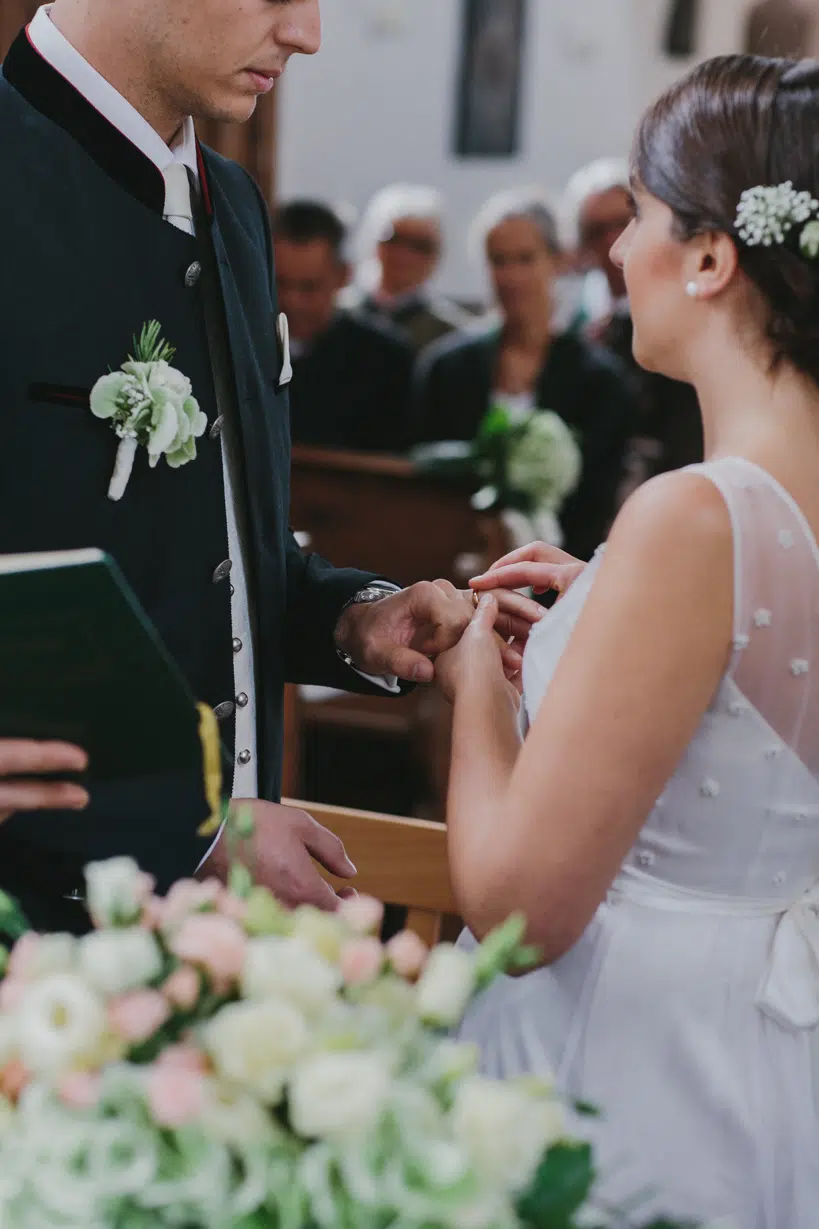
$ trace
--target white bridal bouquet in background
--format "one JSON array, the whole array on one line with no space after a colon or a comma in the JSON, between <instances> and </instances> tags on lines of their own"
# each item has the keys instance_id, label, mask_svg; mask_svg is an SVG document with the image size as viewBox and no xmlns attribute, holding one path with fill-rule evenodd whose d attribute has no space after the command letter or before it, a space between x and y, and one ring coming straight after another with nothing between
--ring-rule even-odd
<instances>
[{"instance_id":1,"label":"white bridal bouquet in background","mask_svg":"<svg viewBox=\"0 0 819 1229\"><path fill-rule=\"evenodd\" d=\"M499 511L515 547L538 539L560 547L563 540L558 516L566 499L577 487L582 473L582 454L574 434L560 416L551 411L536 409L521 416L497 405L488 412L473 442L449 441L417 447L412 455L418 470L431 475L456 478L471 477L483 484L473 497L473 505L480 511Z\"/></svg>"},{"instance_id":2,"label":"white bridal bouquet in background","mask_svg":"<svg viewBox=\"0 0 819 1229\"><path fill-rule=\"evenodd\" d=\"M131 859L121 858L87 867L87 900L95 929L86 936L23 934L9 953L0 1000L0 1227L8 1229L521 1229L574 1229L605 1224L587 1209L593 1174L590 1147L568 1138L565 1113L551 1085L538 1080L493 1081L478 1075L474 1050L447 1037L470 1001L499 971L527 965L532 955L520 946L523 923L514 918L471 955L444 944L429 953L413 933L403 932L384 945L377 939L383 907L364 897L345 902L334 917L305 906L289 913L236 861L229 891L215 881L181 881L162 899ZM14 922L12 901L3 898L8 922Z\"/></svg>"}]
</instances>

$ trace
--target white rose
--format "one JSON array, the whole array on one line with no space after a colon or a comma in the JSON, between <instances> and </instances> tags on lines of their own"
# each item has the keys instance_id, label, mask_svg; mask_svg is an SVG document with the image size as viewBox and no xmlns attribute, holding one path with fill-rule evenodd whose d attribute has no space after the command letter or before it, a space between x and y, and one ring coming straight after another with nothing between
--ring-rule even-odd
<instances>
[{"instance_id":1,"label":"white rose","mask_svg":"<svg viewBox=\"0 0 819 1229\"><path fill-rule=\"evenodd\" d=\"M0 1068L4 1067L7 1063L18 1056L19 1050L19 1029L16 1015L3 1012L0 1016Z\"/></svg>"},{"instance_id":2,"label":"white rose","mask_svg":"<svg viewBox=\"0 0 819 1229\"><path fill-rule=\"evenodd\" d=\"M225 1144L242 1149L268 1141L276 1130L270 1113L244 1088L222 1080L211 1079L206 1083L205 1106L199 1121L202 1130L210 1137Z\"/></svg>"},{"instance_id":3,"label":"white rose","mask_svg":"<svg viewBox=\"0 0 819 1229\"><path fill-rule=\"evenodd\" d=\"M106 996L114 996L145 986L156 978L162 970L161 952L154 935L138 926L125 929L93 932L80 940L80 969L95 990Z\"/></svg>"},{"instance_id":4,"label":"white rose","mask_svg":"<svg viewBox=\"0 0 819 1229\"><path fill-rule=\"evenodd\" d=\"M535 1097L511 1083L474 1076L466 1080L457 1091L453 1113L453 1126L456 1138L469 1150L474 1168L491 1184L500 1184L513 1191L520 1191L530 1183L546 1151L566 1134L562 1108L556 1099L542 1096Z\"/></svg>"},{"instance_id":5,"label":"white rose","mask_svg":"<svg viewBox=\"0 0 819 1229\"><path fill-rule=\"evenodd\" d=\"M242 980L242 994L249 999L261 999L274 995L293 1003L308 1015L321 1012L333 1001L341 984L341 972L321 956L304 939L269 936L252 940L248 945Z\"/></svg>"},{"instance_id":6,"label":"white rose","mask_svg":"<svg viewBox=\"0 0 819 1229\"><path fill-rule=\"evenodd\" d=\"M56 974L33 984L27 991L18 1010L20 1056L25 1066L37 1073L55 1073L94 1051L106 1030L107 1016L104 1002L80 977L70 974Z\"/></svg>"},{"instance_id":7,"label":"white rose","mask_svg":"<svg viewBox=\"0 0 819 1229\"><path fill-rule=\"evenodd\" d=\"M339 1052L322 1054L307 1060L298 1066L290 1083L289 1102L291 1125L299 1135L309 1138L343 1138L353 1134L362 1134L376 1126L385 1109L391 1088L391 1074L387 1058L376 1053Z\"/></svg>"},{"instance_id":8,"label":"white rose","mask_svg":"<svg viewBox=\"0 0 819 1229\"><path fill-rule=\"evenodd\" d=\"M432 951L416 988L418 1012L424 1022L436 1026L449 1028L460 1022L473 994L475 986L474 961L472 956L450 944L441 944Z\"/></svg>"},{"instance_id":9,"label":"white rose","mask_svg":"<svg viewBox=\"0 0 819 1229\"><path fill-rule=\"evenodd\" d=\"M208 1023L203 1032L204 1044L220 1075L243 1086L268 1103L278 1103L293 1065L304 1053L310 1040L307 1025L301 1012L286 1002L270 1000L261 1003L241 1002L226 1006Z\"/></svg>"},{"instance_id":10,"label":"white rose","mask_svg":"<svg viewBox=\"0 0 819 1229\"><path fill-rule=\"evenodd\" d=\"M142 907L153 886L152 878L140 870L136 862L131 857L119 857L100 862L92 862L85 869L88 909L97 926L131 925L139 918Z\"/></svg>"},{"instance_id":11,"label":"white rose","mask_svg":"<svg viewBox=\"0 0 819 1229\"><path fill-rule=\"evenodd\" d=\"M165 360L146 364L149 369L147 373L149 387L167 389L180 401L186 400L192 394L192 385L190 379L177 369L171 366Z\"/></svg>"}]
</instances>

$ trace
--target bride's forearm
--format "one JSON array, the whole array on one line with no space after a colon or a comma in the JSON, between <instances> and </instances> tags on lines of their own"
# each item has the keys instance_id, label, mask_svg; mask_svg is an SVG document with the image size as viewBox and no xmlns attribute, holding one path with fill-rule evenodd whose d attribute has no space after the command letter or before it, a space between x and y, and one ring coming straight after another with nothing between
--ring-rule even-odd
<instances>
[{"instance_id":1,"label":"bride's forearm","mask_svg":"<svg viewBox=\"0 0 819 1229\"><path fill-rule=\"evenodd\" d=\"M478 935L489 930L503 918L495 915L504 907L496 905L495 890L498 883L499 839L505 804L514 767L521 745L516 704L504 680L493 680L472 676L459 690L454 707L452 754L447 814L451 870L457 898L465 921Z\"/></svg>"}]
</instances>

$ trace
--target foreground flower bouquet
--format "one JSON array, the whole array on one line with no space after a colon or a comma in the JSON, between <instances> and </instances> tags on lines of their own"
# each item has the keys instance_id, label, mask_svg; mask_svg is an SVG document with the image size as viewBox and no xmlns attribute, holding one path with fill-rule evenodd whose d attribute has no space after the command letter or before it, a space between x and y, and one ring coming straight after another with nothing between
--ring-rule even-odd
<instances>
[{"instance_id":1,"label":"foreground flower bouquet","mask_svg":"<svg viewBox=\"0 0 819 1229\"><path fill-rule=\"evenodd\" d=\"M366 897L345 902L334 917L306 907L287 912L236 862L229 891L216 882L181 881L161 900L131 859L117 859L87 868L87 900L95 928L87 937L23 934L10 952L0 995L0 1225L5 1229L374 1229L563 1229L603 1223L583 1212L593 1180L590 1148L568 1139L563 1109L550 1085L534 1080L494 1082L477 1075L474 1050L446 1038L469 1002L498 972L526 965L521 922L513 919L470 955L444 944L430 952L408 931L383 946L377 938L382 906Z\"/></svg>"}]
</instances>

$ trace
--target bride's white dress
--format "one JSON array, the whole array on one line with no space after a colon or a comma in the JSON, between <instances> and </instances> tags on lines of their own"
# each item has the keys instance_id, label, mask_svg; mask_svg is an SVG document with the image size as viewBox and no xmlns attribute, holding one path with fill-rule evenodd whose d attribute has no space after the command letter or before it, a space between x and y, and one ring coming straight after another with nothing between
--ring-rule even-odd
<instances>
[{"instance_id":1,"label":"bride's white dress","mask_svg":"<svg viewBox=\"0 0 819 1229\"><path fill-rule=\"evenodd\" d=\"M735 557L735 642L732 660L699 729L647 820L608 895L581 939L560 961L516 981L504 979L478 1002L464 1023L463 1037L479 1042L486 1071L498 1075L552 1071L567 1094L602 1106L605 1117L591 1128L599 1151L605 1197L614 1200L652 1190L645 1208L692 1218L731 1216L738 1229L819 1229L819 548L798 505L770 475L746 460L730 458L691 468L717 485L732 515ZM524 662L524 707L530 721L537 711L597 574L601 552L529 640Z\"/></svg>"}]
</instances>

